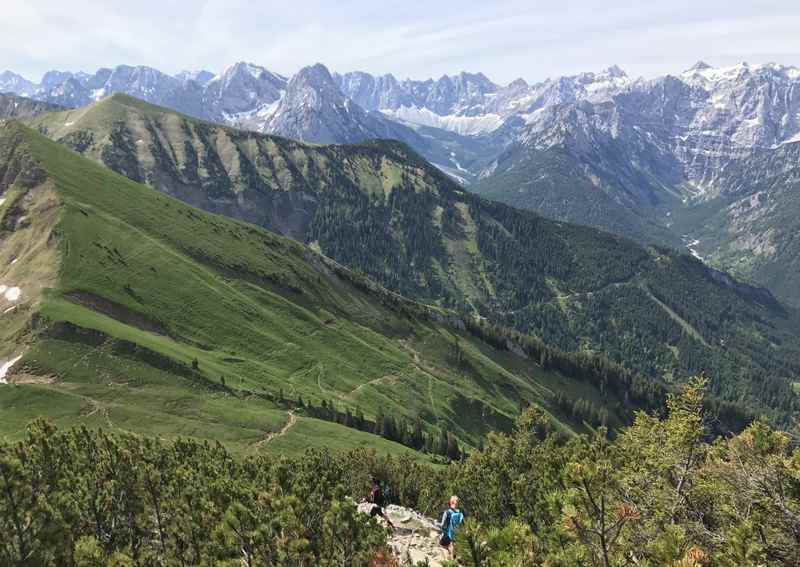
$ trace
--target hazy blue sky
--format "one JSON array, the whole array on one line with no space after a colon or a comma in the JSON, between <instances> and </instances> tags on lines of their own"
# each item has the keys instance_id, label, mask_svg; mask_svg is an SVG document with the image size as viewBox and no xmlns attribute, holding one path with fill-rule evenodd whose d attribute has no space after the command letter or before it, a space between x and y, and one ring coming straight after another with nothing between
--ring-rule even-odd
<instances>
[{"instance_id":1,"label":"hazy blue sky","mask_svg":"<svg viewBox=\"0 0 800 567\"><path fill-rule=\"evenodd\" d=\"M800 0L643 0L619 2L597 0L515 1L386 0L294 1L225 0L221 1L125 0L4 0L0 28L0 70L12 69L35 81L48 69L95 71L99 67L120 64L146 64L168 72L201 68L216 72L238 60L250 61L287 75L308 64L321 61L335 71L363 70L375 73L391 72L400 78L427 78L463 70L482 71L499 83L522 77L530 81L618 64L631 75L648 77L683 70L700 58L713 65L770 61L800 65Z\"/></svg>"}]
</instances>

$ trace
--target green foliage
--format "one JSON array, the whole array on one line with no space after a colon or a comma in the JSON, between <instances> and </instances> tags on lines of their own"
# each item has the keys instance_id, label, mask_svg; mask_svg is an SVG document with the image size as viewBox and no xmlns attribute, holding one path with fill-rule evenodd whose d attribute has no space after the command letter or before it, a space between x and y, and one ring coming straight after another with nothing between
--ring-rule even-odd
<instances>
[{"instance_id":1,"label":"green foliage","mask_svg":"<svg viewBox=\"0 0 800 567\"><path fill-rule=\"evenodd\" d=\"M473 567L521 567L534 564L536 557L536 540L529 526L516 520L512 520L503 527L496 527L486 528L476 523L469 523L456 537L456 544L458 551L458 564Z\"/></svg>"},{"instance_id":2,"label":"green foliage","mask_svg":"<svg viewBox=\"0 0 800 567\"><path fill-rule=\"evenodd\" d=\"M367 515L359 515L338 484L344 475L340 463L324 453L312 453L297 461L263 458L235 460L221 446L182 441L170 444L129 436L114 436L82 428L60 433L42 421L32 425L24 442L14 445L0 445L0 527L4 534L0 547L0 564L12 566L175 565L307 565L326 564L367 565L377 549L383 545L385 534Z\"/></svg>"},{"instance_id":3,"label":"green foliage","mask_svg":"<svg viewBox=\"0 0 800 567\"><path fill-rule=\"evenodd\" d=\"M344 453L310 450L300 458L234 457L219 445L180 440L171 443L80 428L62 432L43 422L33 423L24 442L0 445L0 562L4 565L104 565L175 564L208 565L397 565L384 548L386 532L366 515L357 514L353 501L367 495L373 475L381 480L390 500L438 517L450 494L458 494L467 520L456 535L456 566L669 566L675 567L796 565L800 559L800 451L789 436L758 420L737 436L713 439L708 435L702 392L707 380L699 378L668 400L666 416L643 414L612 441L602 431L568 439L558 434L541 412L531 407L518 420L513 433L489 436L483 450L473 452L463 462L433 469L406 456L392 458L361 450Z\"/></svg>"},{"instance_id":4,"label":"green foliage","mask_svg":"<svg viewBox=\"0 0 800 567\"><path fill-rule=\"evenodd\" d=\"M758 420L736 437L710 438L703 395L706 378L691 380L682 392L669 397L666 416L640 413L631 427L623 428L613 441L603 431L567 440L559 437L533 408L523 415L511 435L490 435L483 450L473 452L462 464L455 464L426 491L444 503L448 493L459 494L468 519L457 543L460 565L596 565L605 567L635 564L652 566L761 565L793 565L799 562L797 533L800 526L800 453L789 436ZM501 543L514 540L527 541L522 547ZM423 504L411 497L410 505Z\"/></svg>"},{"instance_id":5,"label":"green foliage","mask_svg":"<svg viewBox=\"0 0 800 567\"><path fill-rule=\"evenodd\" d=\"M223 440L236 450L302 450L301 432L314 433L338 446L362 446L365 434L334 440L337 429L303 419L284 436L274 436L287 416L276 408L278 398L297 400L303 416L317 417L369 432L406 446L456 459L492 430L509 431L521 407L535 403L551 414L565 431L585 430L584 416L562 411L550 395L561 390L567 398L582 398L607 411L611 428L629 420L633 408L648 407L626 382L601 393L603 381L589 355L582 355L585 366L558 363L565 358L556 349L549 351L554 364L540 365L541 357L510 353L499 329L482 323L480 332L450 312L407 300L291 241L250 225L208 214L124 178L20 126L9 124L0 136L5 161L14 167L22 204L43 201L53 218L30 234L14 231L15 239L37 238L60 244L49 265L49 289L38 296L30 292L32 311L20 312L19 329L8 340L27 352L17 367L34 376L48 376L48 383L0 392L6 419L0 427L4 433L18 436L31 416L50 415L62 424L97 423L144 433ZM400 448L373 437L372 444L394 453ZM381 148L375 145L367 154L379 159ZM44 180L53 202L42 198ZM41 218L33 208L19 214ZM357 407L363 415L356 424Z\"/></svg>"},{"instance_id":6,"label":"green foliage","mask_svg":"<svg viewBox=\"0 0 800 567\"><path fill-rule=\"evenodd\" d=\"M63 114L42 115L30 121L57 139L135 179L129 159L145 170L150 184L209 210L255 223L314 246L331 258L410 298L484 316L495 324L537 336L561 351L598 353L650 379L662 378L679 383L703 371L714 377L709 392L726 403L742 404L785 425L800 403L790 387L800 368L797 318L762 291L739 283L687 256L655 247L645 248L624 239L589 228L557 222L471 195L401 144L385 141L347 146L316 146L205 123L118 94L67 119ZM566 190L591 199L590 216L576 220L590 224L620 208L590 183ZM608 227L616 232L661 237L646 219L624 215L612 218ZM564 183L575 178L562 154L547 155L548 177L563 180L546 189L563 193ZM595 424L604 422L597 407L575 410L576 417ZM512 168L510 181L527 188L531 169ZM93 139L91 146L73 144L78 131ZM143 143L131 151L129 142L135 132ZM120 156L109 162L107 153Z\"/></svg>"}]
</instances>

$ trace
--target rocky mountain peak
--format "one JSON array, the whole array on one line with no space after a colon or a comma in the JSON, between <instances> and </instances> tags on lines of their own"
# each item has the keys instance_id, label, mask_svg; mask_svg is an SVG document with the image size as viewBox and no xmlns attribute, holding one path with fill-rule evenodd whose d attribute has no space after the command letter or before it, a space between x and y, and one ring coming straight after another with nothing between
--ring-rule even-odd
<instances>
[{"instance_id":1,"label":"rocky mountain peak","mask_svg":"<svg viewBox=\"0 0 800 567\"><path fill-rule=\"evenodd\" d=\"M31 94L35 88L35 84L20 75L10 71L5 71L0 74L0 93L7 92L26 96Z\"/></svg>"},{"instance_id":2,"label":"rocky mountain peak","mask_svg":"<svg viewBox=\"0 0 800 567\"><path fill-rule=\"evenodd\" d=\"M56 70L52 70L45 73L42 78L39 87L45 89L52 89L64 83L65 81L74 76L74 74L70 72L65 72Z\"/></svg>"},{"instance_id":3,"label":"rocky mountain peak","mask_svg":"<svg viewBox=\"0 0 800 567\"><path fill-rule=\"evenodd\" d=\"M627 78L628 76L626 72L617 65L616 64L610 66L602 71L600 75L605 75L612 78Z\"/></svg>"},{"instance_id":4,"label":"rocky mountain peak","mask_svg":"<svg viewBox=\"0 0 800 567\"><path fill-rule=\"evenodd\" d=\"M319 63L302 68L289 82L286 89L286 94L281 106L306 105L319 110L325 106L342 106L345 102L345 96L334 81L328 69L323 65Z\"/></svg>"},{"instance_id":5,"label":"rocky mountain peak","mask_svg":"<svg viewBox=\"0 0 800 567\"><path fill-rule=\"evenodd\" d=\"M213 79L214 79L215 75L209 71L204 70L196 71L191 71L185 70L176 74L175 78L181 81L194 81L201 85L205 85Z\"/></svg>"},{"instance_id":6,"label":"rocky mountain peak","mask_svg":"<svg viewBox=\"0 0 800 567\"><path fill-rule=\"evenodd\" d=\"M276 102L281 98L283 91L286 87L286 79L279 74L271 72L264 68L247 62L238 62L225 69L222 74L215 77L204 86L202 109L209 117L226 119L246 113L254 112L266 105Z\"/></svg>"},{"instance_id":7,"label":"rocky mountain peak","mask_svg":"<svg viewBox=\"0 0 800 567\"><path fill-rule=\"evenodd\" d=\"M704 61L700 60L693 65L685 71L685 73L700 72L707 70L713 67Z\"/></svg>"},{"instance_id":8,"label":"rocky mountain peak","mask_svg":"<svg viewBox=\"0 0 800 567\"><path fill-rule=\"evenodd\" d=\"M291 79L290 83L301 84L318 87L335 87L335 83L327 67L321 63L317 63L312 65L304 67L298 71L296 75Z\"/></svg>"}]
</instances>

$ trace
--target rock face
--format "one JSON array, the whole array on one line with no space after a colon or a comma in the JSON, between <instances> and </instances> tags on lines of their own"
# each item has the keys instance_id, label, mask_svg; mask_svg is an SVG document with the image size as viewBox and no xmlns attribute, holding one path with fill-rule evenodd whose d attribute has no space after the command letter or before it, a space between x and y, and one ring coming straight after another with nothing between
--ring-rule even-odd
<instances>
[{"instance_id":1,"label":"rock face","mask_svg":"<svg viewBox=\"0 0 800 567\"><path fill-rule=\"evenodd\" d=\"M438 544L440 533L439 527L433 519L427 517L412 509L394 505L390 505L384 510L396 527L389 536L387 542L394 553L401 561L401 565L410 567L418 564L427 562L432 567L437 567L441 565L444 558L443 550ZM359 511L366 514L370 512L372 505L368 503L363 503L358 506Z\"/></svg>"},{"instance_id":2,"label":"rock face","mask_svg":"<svg viewBox=\"0 0 800 567\"><path fill-rule=\"evenodd\" d=\"M0 118L26 118L33 117L46 112L52 112L64 110L64 107L48 103L14 95L0 94Z\"/></svg>"},{"instance_id":3,"label":"rock face","mask_svg":"<svg viewBox=\"0 0 800 567\"><path fill-rule=\"evenodd\" d=\"M398 139L419 147L424 145L424 141L409 128L395 123L376 113L369 113L344 95L337 86L326 67L320 64L301 69L288 83L284 95L271 114L262 116L262 120L249 121L249 125L262 132L275 134L290 138L322 143L355 143L370 139L381 138Z\"/></svg>"},{"instance_id":4,"label":"rock face","mask_svg":"<svg viewBox=\"0 0 800 567\"><path fill-rule=\"evenodd\" d=\"M35 91L36 85L19 75L10 71L5 71L0 74L0 93L10 93L17 94L21 96L31 96Z\"/></svg>"},{"instance_id":5,"label":"rock face","mask_svg":"<svg viewBox=\"0 0 800 567\"><path fill-rule=\"evenodd\" d=\"M202 117L229 123L237 123L271 105L280 99L286 87L287 79L262 67L240 62L228 68L220 75L206 82L203 88L202 101L199 112Z\"/></svg>"}]
</instances>

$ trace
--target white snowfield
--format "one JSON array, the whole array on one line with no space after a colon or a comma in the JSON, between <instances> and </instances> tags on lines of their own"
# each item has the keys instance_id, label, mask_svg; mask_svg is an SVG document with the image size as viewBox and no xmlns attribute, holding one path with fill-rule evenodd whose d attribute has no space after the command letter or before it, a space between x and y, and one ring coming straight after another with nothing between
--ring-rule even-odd
<instances>
[{"instance_id":1,"label":"white snowfield","mask_svg":"<svg viewBox=\"0 0 800 567\"><path fill-rule=\"evenodd\" d=\"M17 287L4 285L0 285L0 296L3 296L7 301L11 302L15 302L19 300L22 294L21 288Z\"/></svg>"},{"instance_id":2,"label":"white snowfield","mask_svg":"<svg viewBox=\"0 0 800 567\"><path fill-rule=\"evenodd\" d=\"M424 126L434 127L455 132L462 135L476 135L490 133L502 125L503 119L500 115L493 113L487 113L477 116L466 116L454 114L446 115L440 115L427 108L402 106L396 109L381 109L380 112L391 118Z\"/></svg>"},{"instance_id":3,"label":"white snowfield","mask_svg":"<svg viewBox=\"0 0 800 567\"><path fill-rule=\"evenodd\" d=\"M4 384L7 383L6 376L10 369L23 357L20 355L0 365L0 384Z\"/></svg>"}]
</instances>

